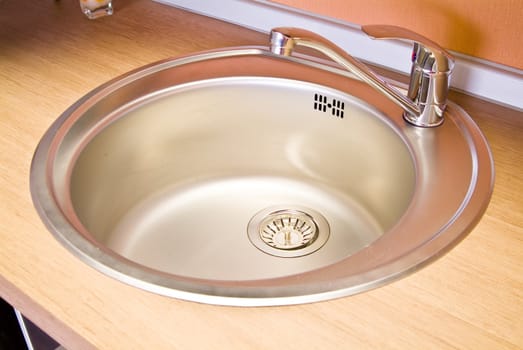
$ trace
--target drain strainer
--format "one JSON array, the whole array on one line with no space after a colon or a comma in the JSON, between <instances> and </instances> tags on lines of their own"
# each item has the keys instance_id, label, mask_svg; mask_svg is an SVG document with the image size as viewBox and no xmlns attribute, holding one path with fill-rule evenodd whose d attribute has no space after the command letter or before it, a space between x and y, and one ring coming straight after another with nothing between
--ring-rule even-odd
<instances>
[{"instance_id":1,"label":"drain strainer","mask_svg":"<svg viewBox=\"0 0 523 350\"><path fill-rule=\"evenodd\" d=\"M287 210L285 211L277 212L270 215L261 223L259 231L262 240L271 247L288 250L302 248L312 243L316 239L318 231L315 223L309 215L300 211L294 211Z\"/></svg>"},{"instance_id":2,"label":"drain strainer","mask_svg":"<svg viewBox=\"0 0 523 350\"><path fill-rule=\"evenodd\" d=\"M248 228L248 234L251 241L257 248L264 252L275 256L284 257L295 257L307 255L317 250L323 246L329 237L330 231L328 224L324 217L316 211L306 208L291 206L283 206L267 208L261 211L254 216L249 223Z\"/></svg>"}]
</instances>

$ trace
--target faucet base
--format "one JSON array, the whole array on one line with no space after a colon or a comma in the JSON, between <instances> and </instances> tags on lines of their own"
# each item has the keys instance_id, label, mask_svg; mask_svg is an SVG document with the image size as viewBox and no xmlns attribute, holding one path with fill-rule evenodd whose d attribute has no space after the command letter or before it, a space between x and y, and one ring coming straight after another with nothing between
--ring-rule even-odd
<instances>
[{"instance_id":1,"label":"faucet base","mask_svg":"<svg viewBox=\"0 0 523 350\"><path fill-rule=\"evenodd\" d=\"M444 122L443 113L440 107L432 106L430 107L426 107L425 111L419 116L412 115L406 111L403 114L403 118L409 123L415 126L420 127L425 127L427 128L440 126ZM436 109L440 112L436 113L435 109Z\"/></svg>"}]
</instances>

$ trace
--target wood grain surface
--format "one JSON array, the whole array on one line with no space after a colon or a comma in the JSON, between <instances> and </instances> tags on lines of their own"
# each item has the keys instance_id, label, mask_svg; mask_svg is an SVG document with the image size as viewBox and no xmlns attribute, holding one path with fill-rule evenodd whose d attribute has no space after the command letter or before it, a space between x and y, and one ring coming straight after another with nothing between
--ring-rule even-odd
<instances>
[{"instance_id":1,"label":"wood grain surface","mask_svg":"<svg viewBox=\"0 0 523 350\"><path fill-rule=\"evenodd\" d=\"M241 308L211 306L162 297L126 285L103 275L76 259L51 236L39 219L32 205L29 189L29 172L33 151L46 129L67 107L93 88L123 73L148 63L173 56L219 47L267 43L265 35L145 0L115 0L115 16L90 21L83 17L75 0L0 0L0 295L69 349L350 349L521 349L523 345L523 122L522 113L457 93L451 97L471 114L484 132L492 147L497 174L495 191L486 215L468 237L446 256L415 274L386 286L360 295L314 304L283 307Z\"/></svg>"}]
</instances>

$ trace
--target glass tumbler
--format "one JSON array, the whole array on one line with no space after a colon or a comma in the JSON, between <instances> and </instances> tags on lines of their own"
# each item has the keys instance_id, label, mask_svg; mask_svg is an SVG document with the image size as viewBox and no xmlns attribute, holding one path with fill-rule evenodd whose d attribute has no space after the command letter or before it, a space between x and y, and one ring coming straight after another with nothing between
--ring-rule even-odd
<instances>
[{"instance_id":1,"label":"glass tumbler","mask_svg":"<svg viewBox=\"0 0 523 350\"><path fill-rule=\"evenodd\" d=\"M100 17L112 15L113 13L112 0L79 0L81 9L84 14L90 19L95 19Z\"/></svg>"}]
</instances>

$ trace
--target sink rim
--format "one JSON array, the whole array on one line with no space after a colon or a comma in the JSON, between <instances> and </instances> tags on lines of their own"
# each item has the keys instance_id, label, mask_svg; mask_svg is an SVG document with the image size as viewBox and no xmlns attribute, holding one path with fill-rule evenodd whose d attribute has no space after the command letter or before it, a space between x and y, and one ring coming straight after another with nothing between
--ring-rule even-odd
<instances>
[{"instance_id":1,"label":"sink rim","mask_svg":"<svg viewBox=\"0 0 523 350\"><path fill-rule=\"evenodd\" d=\"M486 209L491 195L494 181L494 167L491 153L486 140L479 129L465 111L453 103L449 103L446 120L441 129L420 129L406 124L399 113L385 101L384 106L393 113L389 122L403 132L413 144L413 148L417 150L416 141L422 141L430 133L436 134L445 128L453 127L464 134L473 155L472 165L481 178L474 179L469 186L466 196L459 209L442 230L410 251L405 252L399 259L376 261L374 266L368 266L362 271L354 270L350 275L346 273L348 265L365 260L365 255L387 244L387 239L380 239L367 248L337 264L299 275L262 280L238 281L234 282L199 279L172 275L151 269L119 256L88 237L87 233L79 234L64 217L49 183L52 170L48 162L48 154L53 155L57 147L55 135L63 136L64 130L82 116L84 112L96 104L98 100L130 83L160 72L190 64L236 57L260 57L341 75L340 80L353 79L351 74L317 60L311 60L307 57L286 57L276 56L261 48L246 47L218 50L157 62L121 76L103 85L89 93L64 112L47 131L36 150L31 167L30 185L33 202L41 218L53 235L76 256L91 266L108 275L131 285L157 293L182 299L214 304L252 306L297 304L334 298L357 293L379 286L413 272L447 252L469 233L479 220ZM416 203L407 209L404 217L386 234L386 238L399 231ZM421 155L416 153L415 166L421 163ZM324 287L328 280L329 288Z\"/></svg>"}]
</instances>

